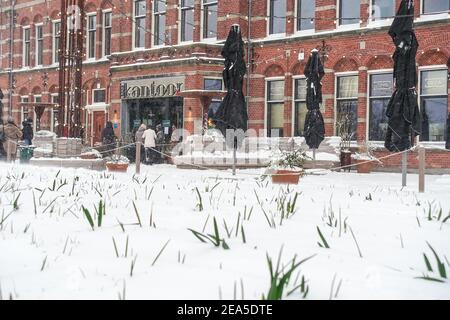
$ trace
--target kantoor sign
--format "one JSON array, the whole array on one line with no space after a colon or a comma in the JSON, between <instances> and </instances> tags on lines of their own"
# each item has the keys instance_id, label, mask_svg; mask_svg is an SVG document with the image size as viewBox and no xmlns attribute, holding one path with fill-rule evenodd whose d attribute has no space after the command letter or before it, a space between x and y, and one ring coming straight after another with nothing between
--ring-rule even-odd
<instances>
[{"instance_id":1,"label":"kantoor sign","mask_svg":"<svg viewBox=\"0 0 450 320\"><path fill-rule=\"evenodd\" d=\"M122 81L121 84L121 99L135 99L158 98L173 97L179 92L183 90L184 85L185 81L185 77L163 77L159 78L149 78L132 80Z\"/></svg>"}]
</instances>

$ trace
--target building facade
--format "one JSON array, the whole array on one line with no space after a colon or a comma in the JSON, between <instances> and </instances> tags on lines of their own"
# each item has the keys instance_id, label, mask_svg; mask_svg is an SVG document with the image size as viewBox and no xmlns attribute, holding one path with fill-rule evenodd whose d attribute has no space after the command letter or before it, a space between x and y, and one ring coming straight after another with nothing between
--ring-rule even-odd
<instances>
[{"instance_id":1,"label":"building facade","mask_svg":"<svg viewBox=\"0 0 450 320\"><path fill-rule=\"evenodd\" d=\"M324 61L326 74L323 80L323 109L328 137L339 133L339 120L343 113L351 113L355 142L370 141L381 146L386 128L385 109L394 88L392 77L394 47L387 32L401 0L126 0L87 0L85 4L85 60L83 66L83 120L86 141L93 145L101 141L100 135L106 121L112 121L117 134L126 137L142 123L149 125L160 124L167 128L174 124L191 132L205 123L204 115L213 113L219 102L215 100L206 111L199 98L183 98L177 93L188 90L221 90L223 63L221 49L231 26L239 23L246 43L246 53L249 64L248 83L244 89L248 98L249 126L264 135L271 135L273 129L285 137L302 135L306 111L304 70L310 51L315 48L319 49ZM58 102L58 57L60 2L56 0L15 0L14 14L11 18L11 1L2 1L0 11L0 86L5 94L4 103L18 123L34 113L20 102ZM418 88L420 108L428 131L422 139L430 149L427 161L434 167L450 167L450 154L443 150L447 118L450 110L447 60L450 52L449 0L415 0L415 28L420 45L417 61L419 71ZM42 120L41 129L54 130L57 123L56 110L46 110ZM13 86L12 95L8 90L11 82ZM385 154L381 147L378 154Z\"/></svg>"}]
</instances>

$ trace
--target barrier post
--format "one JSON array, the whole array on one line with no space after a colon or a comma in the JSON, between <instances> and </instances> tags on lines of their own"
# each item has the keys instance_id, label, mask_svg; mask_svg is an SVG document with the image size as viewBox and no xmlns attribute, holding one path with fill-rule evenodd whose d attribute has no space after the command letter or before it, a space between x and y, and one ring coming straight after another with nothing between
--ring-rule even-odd
<instances>
[{"instance_id":1,"label":"barrier post","mask_svg":"<svg viewBox=\"0 0 450 320\"><path fill-rule=\"evenodd\" d=\"M137 142L136 143L136 174L138 175L140 174L141 164L141 147L142 143L143 142L139 141Z\"/></svg>"}]
</instances>

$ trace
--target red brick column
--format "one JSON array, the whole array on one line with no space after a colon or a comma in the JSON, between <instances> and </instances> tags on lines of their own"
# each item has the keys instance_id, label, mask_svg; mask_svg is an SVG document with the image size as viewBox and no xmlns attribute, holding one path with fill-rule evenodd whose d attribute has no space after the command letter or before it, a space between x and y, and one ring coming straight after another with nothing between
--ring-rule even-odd
<instances>
[{"instance_id":1,"label":"red brick column","mask_svg":"<svg viewBox=\"0 0 450 320\"><path fill-rule=\"evenodd\" d=\"M337 14L336 9L337 11L337 4L336 0L316 0L316 18L315 25L316 31L334 30L336 27L335 21L332 19L336 19ZM326 18L326 20L321 20L321 18Z\"/></svg>"}]
</instances>

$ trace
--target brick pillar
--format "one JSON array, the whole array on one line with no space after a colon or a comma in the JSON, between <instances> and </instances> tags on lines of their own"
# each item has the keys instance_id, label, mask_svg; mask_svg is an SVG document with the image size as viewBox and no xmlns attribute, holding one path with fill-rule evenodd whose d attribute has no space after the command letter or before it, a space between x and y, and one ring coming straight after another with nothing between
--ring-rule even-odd
<instances>
[{"instance_id":1,"label":"brick pillar","mask_svg":"<svg viewBox=\"0 0 450 320\"><path fill-rule=\"evenodd\" d=\"M370 21L370 15L371 17L370 8L370 1L372 0L361 0L360 11L360 19L361 21L360 26L363 27L367 26Z\"/></svg>"},{"instance_id":2,"label":"brick pillar","mask_svg":"<svg viewBox=\"0 0 450 320\"><path fill-rule=\"evenodd\" d=\"M217 38L219 40L225 40L227 37L230 29L233 24L237 24L240 25L243 38L247 38L248 24L248 20L246 19L248 12L248 4L247 0L243 0L241 1L218 1L218 15Z\"/></svg>"},{"instance_id":3,"label":"brick pillar","mask_svg":"<svg viewBox=\"0 0 450 320\"><path fill-rule=\"evenodd\" d=\"M287 15L286 24L286 34L289 35L294 34L296 29L295 26L296 22L295 15L296 17L295 6L295 1L297 0L287 0L287 12L286 17Z\"/></svg>"},{"instance_id":4,"label":"brick pillar","mask_svg":"<svg viewBox=\"0 0 450 320\"><path fill-rule=\"evenodd\" d=\"M179 16L178 4L179 0L168 0L167 2L166 17L166 24L167 36L168 36L166 45L167 44L174 45L178 43L178 27L177 23Z\"/></svg>"},{"instance_id":5,"label":"brick pillar","mask_svg":"<svg viewBox=\"0 0 450 320\"><path fill-rule=\"evenodd\" d=\"M333 30L336 28L336 24L334 20L337 16L337 9L336 0L316 0L316 13L315 17L316 17L315 25L316 31L320 31ZM321 20L321 18L326 18L325 20Z\"/></svg>"},{"instance_id":6,"label":"brick pillar","mask_svg":"<svg viewBox=\"0 0 450 320\"><path fill-rule=\"evenodd\" d=\"M195 0L194 5L194 24L195 26L193 34L193 41L195 42L199 42L201 38L201 17L202 13L201 8L202 8L201 4L201 0Z\"/></svg>"},{"instance_id":7,"label":"brick pillar","mask_svg":"<svg viewBox=\"0 0 450 320\"><path fill-rule=\"evenodd\" d=\"M335 94L335 78L334 71L326 68L326 73L322 81L323 87L322 86L323 103L324 113L323 115L325 123L325 136L334 136L335 134L334 126L335 118L335 106L334 102Z\"/></svg>"},{"instance_id":8,"label":"brick pillar","mask_svg":"<svg viewBox=\"0 0 450 320\"><path fill-rule=\"evenodd\" d=\"M368 75L366 67L360 67L359 71L358 84L358 114L357 137L357 141L362 142L366 141L367 117L367 99L368 99L367 95Z\"/></svg>"}]
</instances>

